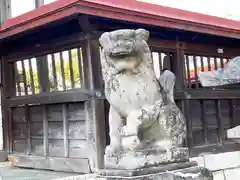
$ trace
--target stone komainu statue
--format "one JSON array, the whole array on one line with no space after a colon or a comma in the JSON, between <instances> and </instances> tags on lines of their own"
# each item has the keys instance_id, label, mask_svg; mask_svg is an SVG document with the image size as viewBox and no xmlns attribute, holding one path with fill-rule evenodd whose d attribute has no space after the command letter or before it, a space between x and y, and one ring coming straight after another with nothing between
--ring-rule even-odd
<instances>
[{"instance_id":1,"label":"stone komainu statue","mask_svg":"<svg viewBox=\"0 0 240 180\"><path fill-rule=\"evenodd\" d=\"M105 95L110 104L109 121L111 143L107 149L112 152L152 148L169 149L175 147L181 147L186 135L186 129L184 116L174 102L173 97L173 90L175 82L175 75L171 72L167 70L161 75L160 79L157 79L154 72L152 57L147 41L149 37L149 32L143 29L131 30L127 29L104 33L100 38L100 43L102 47L102 54L101 61L103 78L105 82Z\"/></svg>"}]
</instances>

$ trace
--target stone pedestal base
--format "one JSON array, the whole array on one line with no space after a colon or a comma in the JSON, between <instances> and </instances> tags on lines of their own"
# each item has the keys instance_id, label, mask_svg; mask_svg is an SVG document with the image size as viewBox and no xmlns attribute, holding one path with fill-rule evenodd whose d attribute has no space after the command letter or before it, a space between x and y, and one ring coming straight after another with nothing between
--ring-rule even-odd
<instances>
[{"instance_id":1,"label":"stone pedestal base","mask_svg":"<svg viewBox=\"0 0 240 180\"><path fill-rule=\"evenodd\" d=\"M4 151L0 151L0 162L4 162L7 161L8 153Z\"/></svg>"},{"instance_id":2,"label":"stone pedestal base","mask_svg":"<svg viewBox=\"0 0 240 180\"><path fill-rule=\"evenodd\" d=\"M193 167L180 169L172 171L168 171L157 173L149 173L145 175L133 176L132 177L117 175L112 177L110 171L104 171L99 174L95 174L83 175L73 177L58 179L59 180L213 180L213 176L211 172L206 169L195 166ZM102 174L106 173L105 174L107 175L100 175Z\"/></svg>"},{"instance_id":3,"label":"stone pedestal base","mask_svg":"<svg viewBox=\"0 0 240 180\"><path fill-rule=\"evenodd\" d=\"M172 171L168 171L160 173L149 173L145 175L133 176L134 177L116 176L99 176L98 178L102 180L125 180L129 179L134 180L213 180L213 176L211 172L209 170L195 166L195 167L180 169Z\"/></svg>"},{"instance_id":4,"label":"stone pedestal base","mask_svg":"<svg viewBox=\"0 0 240 180\"><path fill-rule=\"evenodd\" d=\"M107 148L105 154L105 168L108 169L114 169L131 170L155 166L166 164L181 162L185 162L189 160L188 152L188 148L184 148L182 147L180 148L173 148L169 150L151 149L139 151L132 151L126 152L112 153L110 149Z\"/></svg>"},{"instance_id":5,"label":"stone pedestal base","mask_svg":"<svg viewBox=\"0 0 240 180\"><path fill-rule=\"evenodd\" d=\"M171 171L175 171L181 169L185 169L195 167L197 167L197 163L195 162L181 162L179 163L174 163L162 165L155 166L151 167L134 169L130 170L112 169L106 169L100 172L99 174L105 176L115 176L130 177L147 175L157 173L161 173Z\"/></svg>"}]
</instances>

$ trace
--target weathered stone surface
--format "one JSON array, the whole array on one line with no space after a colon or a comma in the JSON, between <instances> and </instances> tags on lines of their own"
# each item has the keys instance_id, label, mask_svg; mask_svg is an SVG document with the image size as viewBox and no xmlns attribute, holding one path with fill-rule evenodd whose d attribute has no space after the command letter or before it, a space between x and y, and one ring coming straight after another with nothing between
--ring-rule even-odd
<instances>
[{"instance_id":1,"label":"weathered stone surface","mask_svg":"<svg viewBox=\"0 0 240 180\"><path fill-rule=\"evenodd\" d=\"M146 167L157 166L161 164L166 164L176 162L181 162L188 161L188 148L174 148L172 149L167 150L155 149L148 149L137 151L128 151L114 154L106 152L105 163L106 168L121 169L135 169L143 167ZM110 156L106 156L110 154L112 155Z\"/></svg>"},{"instance_id":2,"label":"weathered stone surface","mask_svg":"<svg viewBox=\"0 0 240 180\"><path fill-rule=\"evenodd\" d=\"M229 152L225 153L217 154L208 155L204 156L205 160L205 167L212 171L222 170L224 169L235 168L240 166L240 153L239 151L237 152Z\"/></svg>"},{"instance_id":3,"label":"weathered stone surface","mask_svg":"<svg viewBox=\"0 0 240 180\"><path fill-rule=\"evenodd\" d=\"M142 28L137 30L120 30L104 33L100 39L101 46L103 47L101 60L103 77L105 84L105 95L111 106L109 114L109 121L111 144L106 148L105 162L107 167L127 169L131 168L150 166L148 165L158 164L162 161L174 162L174 156L168 154L172 148L181 147L186 136L186 131L185 118L173 100L173 90L175 82L175 76L171 71L166 71L157 79L154 72L151 52L146 41L147 41L150 33ZM137 162L129 162L124 159L133 159L134 156L137 156ZM165 151L159 151L156 155L148 149L166 150ZM140 156L138 153L141 149L142 153ZM182 159L186 161L187 155Z\"/></svg>"},{"instance_id":4,"label":"weathered stone surface","mask_svg":"<svg viewBox=\"0 0 240 180\"><path fill-rule=\"evenodd\" d=\"M197 163L195 162L177 162L179 163L175 163L163 164L149 167L141 168L127 170L115 169L109 169L101 170L99 173L99 175L108 176L118 176L129 177L146 175L151 174L163 172L173 171L181 169L184 169L197 166Z\"/></svg>"},{"instance_id":5,"label":"weathered stone surface","mask_svg":"<svg viewBox=\"0 0 240 180\"><path fill-rule=\"evenodd\" d=\"M232 169L228 169L224 170L224 172L225 180L238 180L240 177L240 168L236 168Z\"/></svg>"},{"instance_id":6,"label":"weathered stone surface","mask_svg":"<svg viewBox=\"0 0 240 180\"><path fill-rule=\"evenodd\" d=\"M230 60L228 64L222 69L219 69L214 71L202 72L200 71L198 74L199 79L203 87L204 86L208 87L211 86L218 86L234 84L240 83L240 56L239 56Z\"/></svg>"},{"instance_id":7,"label":"weathered stone surface","mask_svg":"<svg viewBox=\"0 0 240 180\"><path fill-rule=\"evenodd\" d=\"M227 137L230 139L232 139L237 142L240 142L240 126L237 126L233 128L227 130Z\"/></svg>"},{"instance_id":8,"label":"weathered stone surface","mask_svg":"<svg viewBox=\"0 0 240 180\"><path fill-rule=\"evenodd\" d=\"M224 176L224 171L222 170L214 172L213 173L213 179L216 180L225 180L225 176L224 178L225 174Z\"/></svg>"},{"instance_id":9,"label":"weathered stone surface","mask_svg":"<svg viewBox=\"0 0 240 180\"><path fill-rule=\"evenodd\" d=\"M205 167L205 161L204 156L200 156L196 157L190 158L190 161L193 162L197 162L198 164L198 166L203 167Z\"/></svg>"},{"instance_id":10,"label":"weathered stone surface","mask_svg":"<svg viewBox=\"0 0 240 180\"><path fill-rule=\"evenodd\" d=\"M213 176L211 172L204 168L193 167L193 168L180 169L180 170L164 172L162 173L151 174L140 176L131 177L117 176L103 176L94 174L92 175L88 175L78 176L66 178L56 179L57 180L129 180L127 179L136 180L213 180Z\"/></svg>"},{"instance_id":11,"label":"weathered stone surface","mask_svg":"<svg viewBox=\"0 0 240 180\"><path fill-rule=\"evenodd\" d=\"M0 162L4 162L8 160L7 159L8 153L4 151L0 151Z\"/></svg>"}]
</instances>

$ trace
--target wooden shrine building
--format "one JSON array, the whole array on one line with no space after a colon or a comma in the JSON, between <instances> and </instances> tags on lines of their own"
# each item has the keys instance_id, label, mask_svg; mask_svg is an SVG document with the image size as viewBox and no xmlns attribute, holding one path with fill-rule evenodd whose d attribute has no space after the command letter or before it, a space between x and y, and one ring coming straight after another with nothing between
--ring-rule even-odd
<instances>
[{"instance_id":1,"label":"wooden shrine building","mask_svg":"<svg viewBox=\"0 0 240 180\"><path fill-rule=\"evenodd\" d=\"M240 55L240 22L186 11L130 0L126 1L118 0L59 0L17 17L7 20L0 30L1 83L4 142L4 149L16 166L62 171L86 173L100 169L104 167L103 159L105 147L109 143L108 130L108 104L104 98L103 83L101 76L100 49L98 39L102 32L126 28L130 29L145 28L152 34L149 41L152 51L157 77L163 68L169 69L175 73L177 77L175 97L178 105L186 115L188 134L186 143L192 157L204 153L214 153L239 150L240 146L226 138L226 129L233 127L240 124L240 94L239 87L223 88L214 89L201 87L196 75L198 70L212 70L224 66L230 58Z\"/></svg>"}]
</instances>

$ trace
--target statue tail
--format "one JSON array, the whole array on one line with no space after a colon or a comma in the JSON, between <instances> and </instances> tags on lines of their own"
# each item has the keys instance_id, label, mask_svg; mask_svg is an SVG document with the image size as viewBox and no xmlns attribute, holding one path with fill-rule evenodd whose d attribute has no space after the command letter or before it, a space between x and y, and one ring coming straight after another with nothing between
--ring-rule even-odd
<instances>
[{"instance_id":1,"label":"statue tail","mask_svg":"<svg viewBox=\"0 0 240 180\"><path fill-rule=\"evenodd\" d=\"M174 87L176 79L175 75L170 71L169 70L165 70L158 80L159 82L159 83L163 89L164 91L172 101L174 101L174 97L173 95L174 91Z\"/></svg>"}]
</instances>

